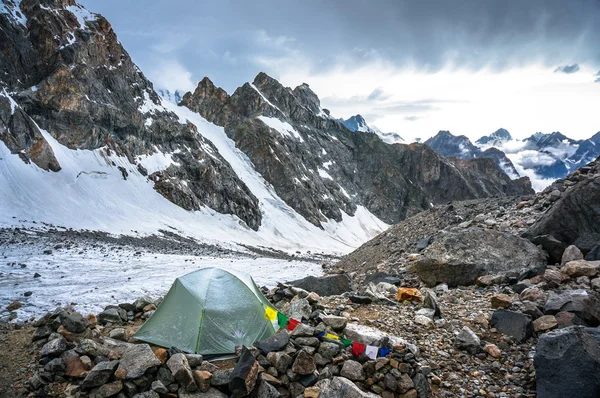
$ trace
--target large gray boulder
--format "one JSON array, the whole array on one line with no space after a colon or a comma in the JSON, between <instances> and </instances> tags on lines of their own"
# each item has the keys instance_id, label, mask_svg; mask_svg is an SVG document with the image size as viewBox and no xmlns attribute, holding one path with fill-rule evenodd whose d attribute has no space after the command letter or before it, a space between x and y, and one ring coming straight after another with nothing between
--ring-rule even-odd
<instances>
[{"instance_id":1,"label":"large gray boulder","mask_svg":"<svg viewBox=\"0 0 600 398\"><path fill-rule=\"evenodd\" d=\"M349 276L345 274L338 274L334 275L331 275L319 277L310 276L297 280L289 282L287 283L290 285L301 288L305 290L314 292L322 296L340 295L344 293L352 290L352 282Z\"/></svg>"},{"instance_id":2,"label":"large gray boulder","mask_svg":"<svg viewBox=\"0 0 600 398\"><path fill-rule=\"evenodd\" d=\"M450 286L474 284L477 278L482 275L499 273L544 265L548 264L546 254L528 240L509 234L496 231L474 228L464 231L444 233L423 251L424 258L416 262L415 271L427 285L434 286L440 283L446 283Z\"/></svg>"},{"instance_id":3,"label":"large gray boulder","mask_svg":"<svg viewBox=\"0 0 600 398\"><path fill-rule=\"evenodd\" d=\"M325 379L320 381L315 385L321 389L320 398L374 398L379 397L372 393L362 391L351 381L343 377L334 377L331 379Z\"/></svg>"},{"instance_id":4,"label":"large gray boulder","mask_svg":"<svg viewBox=\"0 0 600 398\"><path fill-rule=\"evenodd\" d=\"M536 390L538 398L561 398L565 397L594 398L600 396L600 342L582 326L575 326L549 332L541 336L537 345L534 360L536 375Z\"/></svg>"},{"instance_id":5,"label":"large gray boulder","mask_svg":"<svg viewBox=\"0 0 600 398\"><path fill-rule=\"evenodd\" d=\"M577 183L561 194L561 198L527 231L527 237L534 237L540 235L550 234L567 245L575 245L585 253L589 252L600 240L600 177L596 177L600 171L600 161L597 159L585 168L579 170L569 177Z\"/></svg>"}]
</instances>

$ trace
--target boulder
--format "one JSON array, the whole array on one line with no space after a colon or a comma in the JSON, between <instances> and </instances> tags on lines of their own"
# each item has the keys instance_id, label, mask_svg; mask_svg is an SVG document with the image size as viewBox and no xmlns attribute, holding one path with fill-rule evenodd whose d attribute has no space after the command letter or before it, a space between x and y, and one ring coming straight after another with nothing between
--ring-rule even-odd
<instances>
[{"instance_id":1,"label":"boulder","mask_svg":"<svg viewBox=\"0 0 600 398\"><path fill-rule=\"evenodd\" d=\"M105 324L109 323L121 325L123 323L123 319L121 318L120 311L125 311L119 308L109 308L98 314L98 322L101 324Z\"/></svg>"},{"instance_id":2,"label":"boulder","mask_svg":"<svg viewBox=\"0 0 600 398\"><path fill-rule=\"evenodd\" d=\"M182 385L185 390L189 392L193 392L197 390L197 387L190 367L185 354L181 353L177 353L172 355L167 362L167 366L176 380Z\"/></svg>"},{"instance_id":3,"label":"boulder","mask_svg":"<svg viewBox=\"0 0 600 398\"><path fill-rule=\"evenodd\" d=\"M512 304L512 298L509 296L505 294L498 294L491 296L490 300L491 302L491 307L495 309L504 309L509 308Z\"/></svg>"},{"instance_id":4,"label":"boulder","mask_svg":"<svg viewBox=\"0 0 600 398\"><path fill-rule=\"evenodd\" d=\"M66 343L65 339L61 336L60 338L53 339L48 342L42 347L41 354L43 356L57 356L63 353L66 349Z\"/></svg>"},{"instance_id":5,"label":"boulder","mask_svg":"<svg viewBox=\"0 0 600 398\"><path fill-rule=\"evenodd\" d=\"M310 316L312 312L312 308L310 304L306 298L300 298L302 299L293 300L290 304L290 317L299 320L306 320L310 319Z\"/></svg>"},{"instance_id":6,"label":"boulder","mask_svg":"<svg viewBox=\"0 0 600 398\"><path fill-rule=\"evenodd\" d=\"M316 365L314 357L309 354L304 350L301 350L296 357L293 363L292 368L292 372L302 375L307 375L313 373L316 369Z\"/></svg>"},{"instance_id":7,"label":"boulder","mask_svg":"<svg viewBox=\"0 0 600 398\"><path fill-rule=\"evenodd\" d=\"M571 245L567 247L563 253L561 260L561 266L565 266L568 262L577 260L581 260L585 259L581 251L576 246L572 245Z\"/></svg>"},{"instance_id":8,"label":"boulder","mask_svg":"<svg viewBox=\"0 0 600 398\"><path fill-rule=\"evenodd\" d=\"M600 325L600 296L597 292L584 290L568 290L557 293L552 292L544 307L544 313L548 315L554 315L562 311L573 313L586 322L591 326L596 326Z\"/></svg>"},{"instance_id":9,"label":"boulder","mask_svg":"<svg viewBox=\"0 0 600 398\"><path fill-rule=\"evenodd\" d=\"M121 358L118 369L115 373L115 376L120 379L135 379L141 377L150 368L161 365L160 361L156 356L148 344L139 344L125 351Z\"/></svg>"},{"instance_id":10,"label":"boulder","mask_svg":"<svg viewBox=\"0 0 600 398\"><path fill-rule=\"evenodd\" d=\"M480 339L471 329L464 325L460 332L456 337L456 343L459 348L464 350L472 354L477 354L480 350Z\"/></svg>"},{"instance_id":11,"label":"boulder","mask_svg":"<svg viewBox=\"0 0 600 398\"><path fill-rule=\"evenodd\" d=\"M347 318L340 316L328 315L322 317L322 320L326 325L331 327L332 329L337 331L342 330L346 327L347 322Z\"/></svg>"},{"instance_id":12,"label":"boulder","mask_svg":"<svg viewBox=\"0 0 600 398\"><path fill-rule=\"evenodd\" d=\"M585 260L590 261L600 261L600 244L597 244L589 251L585 257Z\"/></svg>"},{"instance_id":13,"label":"boulder","mask_svg":"<svg viewBox=\"0 0 600 398\"><path fill-rule=\"evenodd\" d=\"M119 364L119 361L106 361L98 363L96 366L94 366L82 382L82 386L85 388L91 388L100 386L107 383L110 378Z\"/></svg>"},{"instance_id":14,"label":"boulder","mask_svg":"<svg viewBox=\"0 0 600 398\"><path fill-rule=\"evenodd\" d=\"M548 256L548 260L549 264L556 264L561 262L562 256L566 247L562 242L555 238L551 235L545 235L536 236L531 238L532 243L541 246L543 250L547 252Z\"/></svg>"},{"instance_id":15,"label":"boulder","mask_svg":"<svg viewBox=\"0 0 600 398\"><path fill-rule=\"evenodd\" d=\"M231 374L228 386L231 393L237 396L241 396L248 395L254 388L259 374L260 366L258 362L252 354L252 352L245 347L243 347L242 352Z\"/></svg>"},{"instance_id":16,"label":"boulder","mask_svg":"<svg viewBox=\"0 0 600 398\"><path fill-rule=\"evenodd\" d=\"M429 286L434 286L440 283L446 283L450 286L467 285L473 284L479 276L517 270L524 268L546 265L546 255L536 246L529 241L511 234L490 230L469 229L464 231L445 233L423 251L424 258L415 261L415 270L419 277Z\"/></svg>"},{"instance_id":17,"label":"boulder","mask_svg":"<svg viewBox=\"0 0 600 398\"><path fill-rule=\"evenodd\" d=\"M318 398L377 398L376 394L361 391L353 382L343 377L337 377L337 376L330 379L325 379L320 381L315 385L322 391Z\"/></svg>"},{"instance_id":18,"label":"boulder","mask_svg":"<svg viewBox=\"0 0 600 398\"><path fill-rule=\"evenodd\" d=\"M600 274L600 261L573 260L565 264L561 271L572 278L576 278L582 276L586 276L592 278Z\"/></svg>"},{"instance_id":19,"label":"boulder","mask_svg":"<svg viewBox=\"0 0 600 398\"><path fill-rule=\"evenodd\" d=\"M79 312L66 310L60 313L59 318L61 325L65 327L69 332L76 333L81 333L85 331L89 323Z\"/></svg>"},{"instance_id":20,"label":"boulder","mask_svg":"<svg viewBox=\"0 0 600 398\"><path fill-rule=\"evenodd\" d=\"M359 362L352 360L346 360L343 365L340 371L340 376L344 377L353 381L362 381L366 379L365 373L362 366Z\"/></svg>"},{"instance_id":21,"label":"boulder","mask_svg":"<svg viewBox=\"0 0 600 398\"><path fill-rule=\"evenodd\" d=\"M423 307L433 310L433 315L432 319L437 319L442 318L442 315L437 296L434 291L430 289L426 288L422 289L423 301Z\"/></svg>"},{"instance_id":22,"label":"boulder","mask_svg":"<svg viewBox=\"0 0 600 398\"><path fill-rule=\"evenodd\" d=\"M547 331L555 328L558 326L558 322L554 315L545 315L536 319L532 322L534 331L538 333Z\"/></svg>"},{"instance_id":23,"label":"boulder","mask_svg":"<svg viewBox=\"0 0 600 398\"><path fill-rule=\"evenodd\" d=\"M290 336L286 330L282 330L274 335L266 339L255 342L254 345L257 348L265 355L273 351L280 351L284 349L288 345L290 341Z\"/></svg>"},{"instance_id":24,"label":"boulder","mask_svg":"<svg viewBox=\"0 0 600 398\"><path fill-rule=\"evenodd\" d=\"M116 396L123 388L123 382L119 380L111 383L108 383L101 386L90 391L89 398L104 398Z\"/></svg>"},{"instance_id":25,"label":"boulder","mask_svg":"<svg viewBox=\"0 0 600 398\"><path fill-rule=\"evenodd\" d=\"M491 327L495 328L500 332L513 338L519 343L524 341L533 334L531 317L523 313L506 310L496 310L493 314L490 320Z\"/></svg>"},{"instance_id":26,"label":"boulder","mask_svg":"<svg viewBox=\"0 0 600 398\"><path fill-rule=\"evenodd\" d=\"M288 368L292 363L293 359L289 355L284 352L268 352L267 359L272 366L281 374L285 374L285 373Z\"/></svg>"},{"instance_id":27,"label":"boulder","mask_svg":"<svg viewBox=\"0 0 600 398\"><path fill-rule=\"evenodd\" d=\"M188 392L181 387L177 393L178 398L228 398L228 396L215 388L211 388L206 392ZM158 396L155 398L159 398Z\"/></svg>"},{"instance_id":28,"label":"boulder","mask_svg":"<svg viewBox=\"0 0 600 398\"><path fill-rule=\"evenodd\" d=\"M600 240L600 212L597 207L600 202L600 178L584 178L579 181L570 189L564 192L561 198L535 223L526 231L526 236L534 236L550 234L560 241L567 245L575 245L584 252L590 251Z\"/></svg>"},{"instance_id":29,"label":"boulder","mask_svg":"<svg viewBox=\"0 0 600 398\"><path fill-rule=\"evenodd\" d=\"M301 288L310 292L314 292L322 296L340 295L346 292L353 290L352 286L352 282L349 276L345 274L338 274L334 275L331 275L319 277L310 276L287 283L290 285Z\"/></svg>"},{"instance_id":30,"label":"boulder","mask_svg":"<svg viewBox=\"0 0 600 398\"><path fill-rule=\"evenodd\" d=\"M536 372L536 388L537 396L541 398L586 397L600 397L600 344L584 327L574 326L549 332L541 336L538 342L534 359L534 364Z\"/></svg>"}]
</instances>

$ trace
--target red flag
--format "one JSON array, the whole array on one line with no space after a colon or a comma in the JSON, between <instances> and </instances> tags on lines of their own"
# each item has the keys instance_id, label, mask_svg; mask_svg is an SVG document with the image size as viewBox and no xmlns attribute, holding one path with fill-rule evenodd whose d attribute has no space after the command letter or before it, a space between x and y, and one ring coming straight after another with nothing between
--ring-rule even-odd
<instances>
[{"instance_id":1,"label":"red flag","mask_svg":"<svg viewBox=\"0 0 600 398\"><path fill-rule=\"evenodd\" d=\"M365 345L357 342L353 342L351 350L354 356L360 356L365 350Z\"/></svg>"},{"instance_id":2,"label":"red flag","mask_svg":"<svg viewBox=\"0 0 600 398\"><path fill-rule=\"evenodd\" d=\"M300 323L300 322L294 319L290 318L287 326L288 330L293 331Z\"/></svg>"}]
</instances>

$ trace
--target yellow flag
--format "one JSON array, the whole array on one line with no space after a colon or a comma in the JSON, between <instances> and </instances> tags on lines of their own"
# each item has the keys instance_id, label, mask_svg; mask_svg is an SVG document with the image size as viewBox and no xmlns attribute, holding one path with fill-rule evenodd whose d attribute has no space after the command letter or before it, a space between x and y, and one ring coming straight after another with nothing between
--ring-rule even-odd
<instances>
[{"instance_id":1,"label":"yellow flag","mask_svg":"<svg viewBox=\"0 0 600 398\"><path fill-rule=\"evenodd\" d=\"M326 333L325 337L330 339L334 339L338 340L340 338L337 336L332 334Z\"/></svg>"},{"instance_id":2,"label":"yellow flag","mask_svg":"<svg viewBox=\"0 0 600 398\"><path fill-rule=\"evenodd\" d=\"M266 307L264 317L270 321L275 321L277 318L277 311L270 307Z\"/></svg>"}]
</instances>

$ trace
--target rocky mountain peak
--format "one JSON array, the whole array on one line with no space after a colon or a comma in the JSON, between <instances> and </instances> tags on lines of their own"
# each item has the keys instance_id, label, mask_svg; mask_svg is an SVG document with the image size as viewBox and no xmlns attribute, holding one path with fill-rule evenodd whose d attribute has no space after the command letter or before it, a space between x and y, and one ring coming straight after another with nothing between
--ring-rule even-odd
<instances>
[{"instance_id":1,"label":"rocky mountain peak","mask_svg":"<svg viewBox=\"0 0 600 398\"><path fill-rule=\"evenodd\" d=\"M487 136L483 136L476 141L476 144L481 145L499 145L507 141L512 140L512 137L508 131L504 128L500 128L493 133Z\"/></svg>"},{"instance_id":2,"label":"rocky mountain peak","mask_svg":"<svg viewBox=\"0 0 600 398\"><path fill-rule=\"evenodd\" d=\"M305 107L315 114L320 114L322 110L319 98L310 88L308 84L304 83L294 88L293 92L296 97L300 102Z\"/></svg>"},{"instance_id":3,"label":"rocky mountain peak","mask_svg":"<svg viewBox=\"0 0 600 398\"><path fill-rule=\"evenodd\" d=\"M204 77L198 84L193 93L187 92L183 97L180 104L194 111L202 113L207 120L216 122L223 123L222 118L224 118L223 109L228 103L230 98L226 91L219 87L215 86L213 82L207 77Z\"/></svg>"}]
</instances>

